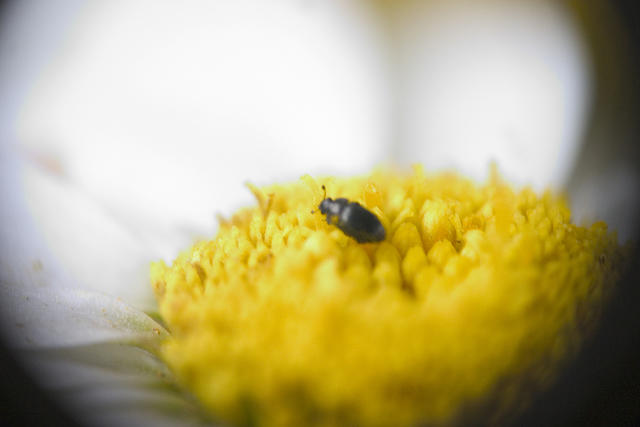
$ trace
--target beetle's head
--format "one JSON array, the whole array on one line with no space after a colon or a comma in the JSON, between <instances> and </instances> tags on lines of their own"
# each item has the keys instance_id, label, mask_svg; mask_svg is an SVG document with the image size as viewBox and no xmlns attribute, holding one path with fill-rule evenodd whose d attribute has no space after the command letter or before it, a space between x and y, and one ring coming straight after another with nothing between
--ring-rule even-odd
<instances>
[{"instance_id":1,"label":"beetle's head","mask_svg":"<svg viewBox=\"0 0 640 427\"><path fill-rule=\"evenodd\" d=\"M333 201L332 199L326 197L326 188L324 184L321 187L324 193L323 195L323 199L319 206L319 209L322 214L326 214L329 210L330 206Z\"/></svg>"},{"instance_id":2,"label":"beetle's head","mask_svg":"<svg viewBox=\"0 0 640 427\"><path fill-rule=\"evenodd\" d=\"M331 204L333 203L333 200L329 198L324 198L326 199L323 199L319 206L319 209L322 214L327 214L325 213L329 212Z\"/></svg>"}]
</instances>

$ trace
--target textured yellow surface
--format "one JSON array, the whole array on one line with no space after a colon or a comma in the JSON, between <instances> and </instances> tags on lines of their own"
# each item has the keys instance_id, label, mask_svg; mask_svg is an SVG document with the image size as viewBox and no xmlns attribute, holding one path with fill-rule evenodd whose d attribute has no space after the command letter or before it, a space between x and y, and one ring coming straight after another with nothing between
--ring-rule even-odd
<instances>
[{"instance_id":1,"label":"textured yellow surface","mask_svg":"<svg viewBox=\"0 0 640 427\"><path fill-rule=\"evenodd\" d=\"M601 222L586 228L573 225L565 202L549 193L539 196L529 189L516 192L495 174L481 186L454 174L427 175L418 167L408 174L379 169L368 176L339 179L302 177L298 182L253 189L259 206L238 211L228 222L223 222L215 239L199 243L179 256L170 267L159 261L151 266L151 282L172 337L164 345L163 356L180 379L216 417L236 425L285 426L320 425L407 426L422 422L443 425L460 416L461 409L481 406L490 400L484 421L525 404L529 394L549 384L560 363L573 353L596 317L617 274L621 254L615 238ZM344 197L358 202L377 215L388 232L384 243L359 244L326 221L316 209L323 197L321 185L326 185L328 198Z\"/></svg>"}]
</instances>

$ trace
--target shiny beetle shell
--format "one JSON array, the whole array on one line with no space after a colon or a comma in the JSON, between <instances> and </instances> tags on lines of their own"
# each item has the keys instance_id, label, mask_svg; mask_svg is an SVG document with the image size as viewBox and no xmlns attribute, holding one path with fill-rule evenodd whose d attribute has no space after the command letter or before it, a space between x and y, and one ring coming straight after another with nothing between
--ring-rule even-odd
<instances>
[{"instance_id":1,"label":"shiny beetle shell","mask_svg":"<svg viewBox=\"0 0 640 427\"><path fill-rule=\"evenodd\" d=\"M326 216L327 223L336 226L347 235L353 238L360 243L379 242L384 240L386 236L384 227L378 218L371 212L356 202L352 202L344 198L333 199L325 197L319 205L320 212Z\"/></svg>"}]
</instances>

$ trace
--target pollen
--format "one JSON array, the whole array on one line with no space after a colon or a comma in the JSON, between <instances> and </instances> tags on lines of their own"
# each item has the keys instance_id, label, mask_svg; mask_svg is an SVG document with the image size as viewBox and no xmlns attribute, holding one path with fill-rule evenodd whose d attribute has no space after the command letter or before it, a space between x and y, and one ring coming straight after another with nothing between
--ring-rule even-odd
<instances>
[{"instance_id":1,"label":"pollen","mask_svg":"<svg viewBox=\"0 0 640 427\"><path fill-rule=\"evenodd\" d=\"M151 265L151 281L163 318L172 334L163 345L163 357L181 381L214 417L232 425L281 426L388 426L447 425L476 410L483 420L494 420L519 408L535 393L550 385L562 362L575 355L613 289L622 267L624 251L602 221L587 227L573 225L565 199L549 192L539 195L530 189L515 190L495 173L482 185L452 173L429 175L417 166L410 173L379 169L366 176L347 178L313 178L306 175L296 182L252 189L257 205L240 210L229 220L221 222L216 238L197 243L168 265L161 261ZM316 209L323 198L322 184L333 195L355 201L377 215L386 230L386 241L360 244L326 221Z\"/></svg>"}]
</instances>

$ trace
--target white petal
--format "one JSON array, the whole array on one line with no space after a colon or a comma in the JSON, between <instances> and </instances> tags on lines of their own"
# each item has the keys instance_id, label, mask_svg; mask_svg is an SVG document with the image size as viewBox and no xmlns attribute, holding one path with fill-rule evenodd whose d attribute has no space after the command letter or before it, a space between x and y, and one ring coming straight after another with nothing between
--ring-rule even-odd
<instances>
[{"instance_id":1,"label":"white petal","mask_svg":"<svg viewBox=\"0 0 640 427\"><path fill-rule=\"evenodd\" d=\"M3 280L0 286L0 301L2 301L1 324L9 337L14 337L11 341L16 348L39 348L82 345L105 342L124 343L132 343L154 351L159 341L167 337L167 332L147 315L116 298L78 289L48 288L29 290L19 284L11 283Z\"/></svg>"},{"instance_id":2,"label":"white petal","mask_svg":"<svg viewBox=\"0 0 640 427\"><path fill-rule=\"evenodd\" d=\"M184 390L179 387L167 367L154 355L135 346L112 343L106 343L90 346L80 346L52 349L42 349L18 352L18 356L34 374L43 388L54 395L60 404L68 408L73 415L85 420L91 425L133 425L148 426L209 425L207 417L198 406L197 402Z\"/></svg>"},{"instance_id":3,"label":"white petal","mask_svg":"<svg viewBox=\"0 0 640 427\"><path fill-rule=\"evenodd\" d=\"M59 153L70 179L79 183L117 216L128 219L137 228L150 223L159 230L180 228L211 233L216 212L229 213L240 205L254 202L242 185L247 179L259 183L295 178L305 173L362 171L384 159L389 125L385 60L374 18L367 3L352 1L301 2L297 0L240 0L232 2L119 2L97 3L85 8L70 28L67 43L61 44L52 61L30 93L16 129L23 143L34 149L48 148Z\"/></svg>"},{"instance_id":4,"label":"white petal","mask_svg":"<svg viewBox=\"0 0 640 427\"><path fill-rule=\"evenodd\" d=\"M73 414L93 425L167 425L204 425L207 421L197 404L177 383L169 370L157 354L161 341L169 336L167 331L145 314L114 298L80 290L55 288L26 291L25 287L4 281L0 286L0 299L2 306L0 313L0 324L17 356L35 376L36 380Z\"/></svg>"},{"instance_id":5,"label":"white petal","mask_svg":"<svg viewBox=\"0 0 640 427\"><path fill-rule=\"evenodd\" d=\"M149 248L135 234L135 230L126 229L100 206L68 181L47 172L31 164L23 164L5 155L1 196L4 203L0 211L0 228L2 237L0 262L7 268L7 278L24 286L52 286L79 287L117 296L141 309L152 310L156 306L148 279L149 264L161 255L160 251Z\"/></svg>"},{"instance_id":6,"label":"white petal","mask_svg":"<svg viewBox=\"0 0 640 427\"><path fill-rule=\"evenodd\" d=\"M37 229L36 224L27 207L23 191L21 191L22 183L20 174L22 167L17 155L5 146L0 145L0 276L4 283L17 283L21 286L31 288L40 288L50 286L77 286L76 282L64 271Z\"/></svg>"},{"instance_id":7,"label":"white petal","mask_svg":"<svg viewBox=\"0 0 640 427\"><path fill-rule=\"evenodd\" d=\"M399 75L402 80L401 104L405 117L401 127L407 139L399 148L400 159L405 162L424 162L429 168L455 168L478 179L485 179L490 161L496 161L501 172L511 181L541 189L550 186L557 188L565 185L579 150L590 100L590 75L589 60L578 31L561 4L531 1L457 2L436 1L432 2L414 2L404 12L398 26L404 48Z\"/></svg>"}]
</instances>

